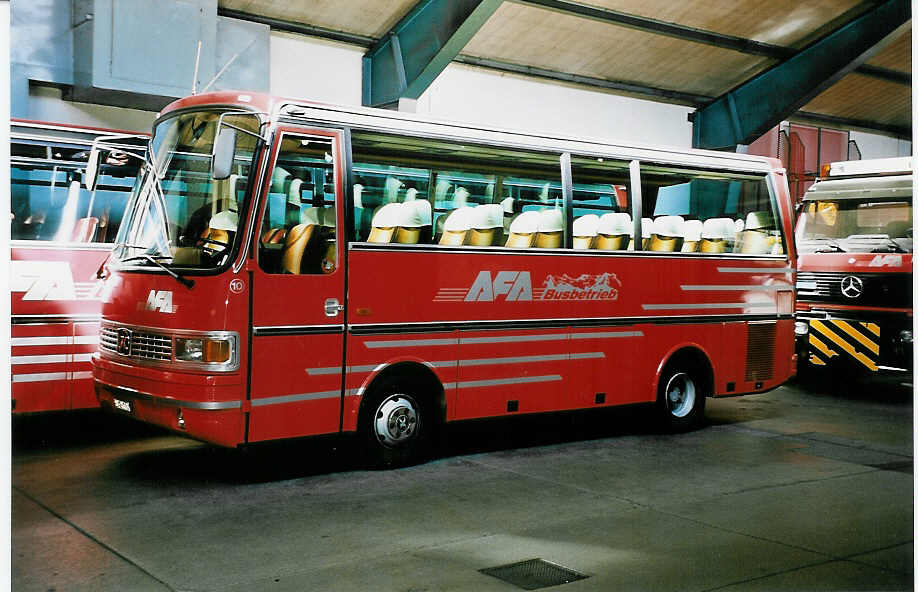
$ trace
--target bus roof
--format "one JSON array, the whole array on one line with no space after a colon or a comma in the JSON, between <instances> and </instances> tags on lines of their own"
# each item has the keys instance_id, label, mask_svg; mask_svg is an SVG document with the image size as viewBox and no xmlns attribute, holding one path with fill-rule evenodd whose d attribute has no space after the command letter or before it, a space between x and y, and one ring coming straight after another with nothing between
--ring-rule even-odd
<instances>
[{"instance_id":1,"label":"bus roof","mask_svg":"<svg viewBox=\"0 0 918 592\"><path fill-rule=\"evenodd\" d=\"M305 121L427 137L446 138L491 144L515 146L528 149L570 152L575 155L642 160L650 162L696 165L706 168L720 168L764 173L784 169L778 159L737 153L645 145L635 145L602 138L563 137L554 132L540 134L536 132L495 128L471 123L453 122L426 116L376 108L334 105L257 93L234 91L224 91L191 96L174 102L164 108L160 117L177 110L216 105L239 108L267 114L272 120Z\"/></svg>"}]
</instances>

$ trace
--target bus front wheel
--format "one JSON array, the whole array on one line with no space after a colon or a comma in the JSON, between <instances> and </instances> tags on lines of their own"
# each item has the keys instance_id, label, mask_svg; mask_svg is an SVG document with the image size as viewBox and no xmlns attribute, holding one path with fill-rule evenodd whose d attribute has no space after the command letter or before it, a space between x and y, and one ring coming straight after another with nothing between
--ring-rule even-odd
<instances>
[{"instance_id":1,"label":"bus front wheel","mask_svg":"<svg viewBox=\"0 0 918 592\"><path fill-rule=\"evenodd\" d=\"M705 401L707 394L706 382L700 377L698 371L687 364L677 362L667 365L660 377L657 404L660 417L665 430L671 432L679 432L694 429L702 423L704 416Z\"/></svg>"},{"instance_id":2,"label":"bus front wheel","mask_svg":"<svg viewBox=\"0 0 918 592\"><path fill-rule=\"evenodd\" d=\"M375 389L365 402L361 414L360 428L366 456L371 465L381 468L392 468L409 465L417 462L425 456L430 445L434 420L429 410L410 383L401 383L397 381L389 381Z\"/></svg>"}]
</instances>

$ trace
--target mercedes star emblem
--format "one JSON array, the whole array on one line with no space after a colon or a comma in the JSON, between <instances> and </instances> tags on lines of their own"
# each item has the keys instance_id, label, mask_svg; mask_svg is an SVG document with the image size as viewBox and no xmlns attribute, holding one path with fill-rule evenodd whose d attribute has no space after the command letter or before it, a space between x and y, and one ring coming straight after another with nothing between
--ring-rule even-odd
<instances>
[{"instance_id":1,"label":"mercedes star emblem","mask_svg":"<svg viewBox=\"0 0 918 592\"><path fill-rule=\"evenodd\" d=\"M859 297L863 294L863 283L861 279L855 276L845 276L841 282L841 291L844 296L850 299L855 299Z\"/></svg>"}]
</instances>

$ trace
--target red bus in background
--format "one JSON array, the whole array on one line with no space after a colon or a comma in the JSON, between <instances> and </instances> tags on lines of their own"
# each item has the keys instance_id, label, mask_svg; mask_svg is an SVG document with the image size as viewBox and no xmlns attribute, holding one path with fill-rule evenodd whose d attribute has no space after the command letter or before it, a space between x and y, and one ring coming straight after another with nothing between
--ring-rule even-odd
<instances>
[{"instance_id":1,"label":"red bus in background","mask_svg":"<svg viewBox=\"0 0 918 592\"><path fill-rule=\"evenodd\" d=\"M97 349L100 312L99 290L102 283L95 275L112 248L141 160L117 154L102 166L100 186L92 193L80 185L93 140L100 136L119 132L12 119L10 176L11 236L10 252L12 412L19 413L85 408L99 406L92 388L90 354ZM124 141L123 150L142 155L145 150L141 143Z\"/></svg>"},{"instance_id":2,"label":"red bus in background","mask_svg":"<svg viewBox=\"0 0 918 592\"><path fill-rule=\"evenodd\" d=\"M429 441L442 423L468 419L640 403L654 403L664 426L678 431L701 423L706 397L760 393L776 387L794 375L794 250L791 199L778 160L729 153L671 150L485 129L378 110L327 106L261 95L228 93L202 94L170 104L156 121L149 159L125 217L130 220L112 256L104 288L100 351L92 357L97 393L103 407L223 446L340 432L358 432L372 458L386 466L409 463L429 452Z\"/></svg>"},{"instance_id":3,"label":"red bus in background","mask_svg":"<svg viewBox=\"0 0 918 592\"><path fill-rule=\"evenodd\" d=\"M797 282L797 331L801 370L831 369L834 377L871 376L881 373L908 377L913 368L913 275L912 264L913 242L913 162L911 157L837 162L825 167L822 177L808 189L802 201L796 230L799 259Z\"/></svg>"}]
</instances>

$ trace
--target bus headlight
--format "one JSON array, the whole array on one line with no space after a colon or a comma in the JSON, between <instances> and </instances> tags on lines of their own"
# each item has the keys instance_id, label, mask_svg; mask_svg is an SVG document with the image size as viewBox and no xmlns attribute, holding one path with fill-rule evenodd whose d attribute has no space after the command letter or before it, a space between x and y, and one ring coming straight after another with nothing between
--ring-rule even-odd
<instances>
[{"instance_id":1,"label":"bus headlight","mask_svg":"<svg viewBox=\"0 0 918 592\"><path fill-rule=\"evenodd\" d=\"M899 340L903 343L913 343L913 334L911 330L902 330L899 334Z\"/></svg>"},{"instance_id":2,"label":"bus headlight","mask_svg":"<svg viewBox=\"0 0 918 592\"><path fill-rule=\"evenodd\" d=\"M226 363L232 359L232 349L233 341L229 339L195 338L180 338L176 337L175 342L174 359L184 361L206 363Z\"/></svg>"},{"instance_id":3,"label":"bus headlight","mask_svg":"<svg viewBox=\"0 0 918 592\"><path fill-rule=\"evenodd\" d=\"M808 323L804 321L795 321L794 329L796 335L801 336L808 334Z\"/></svg>"}]
</instances>

